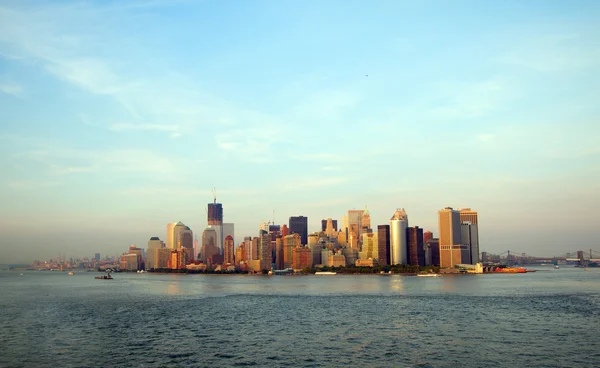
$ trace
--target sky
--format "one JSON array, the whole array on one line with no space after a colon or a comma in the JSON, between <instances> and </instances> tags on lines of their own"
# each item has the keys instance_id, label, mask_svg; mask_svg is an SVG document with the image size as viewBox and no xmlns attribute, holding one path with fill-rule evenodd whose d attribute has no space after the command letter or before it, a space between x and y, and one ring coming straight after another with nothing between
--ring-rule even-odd
<instances>
[{"instance_id":1,"label":"sky","mask_svg":"<svg viewBox=\"0 0 600 368\"><path fill-rule=\"evenodd\" d=\"M213 201L212 187L223 206L225 221L235 223L236 242L257 234L261 222L287 223L289 216L302 215L309 217L309 231L319 230L321 218L341 219L347 210L369 208L373 226L387 223L397 208L406 208L410 225L437 232L437 209L469 207L479 212L480 250L495 253L510 252L546 256L600 248L596 230L600 200L600 1L311 1L142 1L48 1L6 0L0 3L0 263L23 262L65 255L69 257L122 254L132 243L144 248L151 236L166 237L166 223L180 221L191 227L199 239L206 225L206 204Z\"/></svg>"}]
</instances>

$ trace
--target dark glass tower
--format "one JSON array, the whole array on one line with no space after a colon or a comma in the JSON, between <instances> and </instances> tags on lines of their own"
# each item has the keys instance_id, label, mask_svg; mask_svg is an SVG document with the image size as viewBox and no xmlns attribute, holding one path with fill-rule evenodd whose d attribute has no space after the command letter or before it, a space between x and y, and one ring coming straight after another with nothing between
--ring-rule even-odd
<instances>
[{"instance_id":1,"label":"dark glass tower","mask_svg":"<svg viewBox=\"0 0 600 368\"><path fill-rule=\"evenodd\" d=\"M301 244L305 245L307 244L308 228L308 218L303 216L293 216L289 218L289 234L296 233L301 236Z\"/></svg>"}]
</instances>

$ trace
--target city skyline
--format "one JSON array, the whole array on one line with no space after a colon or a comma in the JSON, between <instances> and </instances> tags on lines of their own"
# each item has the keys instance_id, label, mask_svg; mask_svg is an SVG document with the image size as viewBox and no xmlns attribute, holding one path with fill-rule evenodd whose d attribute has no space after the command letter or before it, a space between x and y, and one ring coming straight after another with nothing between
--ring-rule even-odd
<instances>
[{"instance_id":1,"label":"city skyline","mask_svg":"<svg viewBox=\"0 0 600 368\"><path fill-rule=\"evenodd\" d=\"M342 219L349 209L369 208L372 228L388 223L396 208L405 208L411 224L438 234L438 209L471 207L479 212L479 250L494 253L513 251L549 255L597 247L594 210L600 206L600 152L596 142L600 134L595 86L600 80L598 2L510 1L494 4L471 2L287 2L261 1L231 4L217 2L9 1L0 5L0 252L0 263L19 263L65 253L69 255L116 254L132 244L143 248L152 235L165 241L165 224L181 221L199 238L207 223L207 208L216 187L217 201L223 204L223 222L235 224L236 248L243 236L256 236L261 222L287 223L289 216L307 216L309 233L320 229L321 219Z\"/></svg>"}]
</instances>

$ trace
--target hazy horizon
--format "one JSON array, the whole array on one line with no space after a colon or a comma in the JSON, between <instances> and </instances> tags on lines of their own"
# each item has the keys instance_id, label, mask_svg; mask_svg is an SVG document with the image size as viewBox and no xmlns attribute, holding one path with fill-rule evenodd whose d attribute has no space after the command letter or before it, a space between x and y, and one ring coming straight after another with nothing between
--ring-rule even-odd
<instances>
[{"instance_id":1,"label":"hazy horizon","mask_svg":"<svg viewBox=\"0 0 600 368\"><path fill-rule=\"evenodd\" d=\"M597 241L595 209L600 208L600 127L597 91L600 84L600 2L506 1L501 3L422 1L251 1L247 2L189 1L9 1L0 4L0 202L0 263L28 263L65 253L72 257L124 253L132 243L144 249L150 236L165 238L167 222L183 221L199 238L206 227L206 207L216 186L218 202L223 204L225 222L235 223L236 247L244 236L257 236L259 223L274 219L280 225L296 214L309 217L309 231L319 230L321 218L341 219L348 209L370 209L372 227L387 223L397 207L406 209L410 225L437 232L437 209L469 207L479 212L480 250L495 253L510 252L547 256L600 248Z\"/></svg>"}]
</instances>

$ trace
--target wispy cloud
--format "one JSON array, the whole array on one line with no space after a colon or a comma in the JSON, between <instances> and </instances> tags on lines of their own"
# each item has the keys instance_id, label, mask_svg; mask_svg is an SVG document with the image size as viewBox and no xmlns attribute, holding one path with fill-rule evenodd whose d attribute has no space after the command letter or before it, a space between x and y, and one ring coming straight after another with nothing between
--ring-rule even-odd
<instances>
[{"instance_id":1,"label":"wispy cloud","mask_svg":"<svg viewBox=\"0 0 600 368\"><path fill-rule=\"evenodd\" d=\"M21 96L24 90L24 89L20 84L4 83L0 82L0 92L11 95L16 96Z\"/></svg>"}]
</instances>

